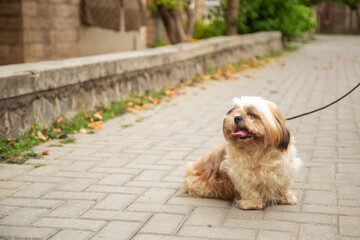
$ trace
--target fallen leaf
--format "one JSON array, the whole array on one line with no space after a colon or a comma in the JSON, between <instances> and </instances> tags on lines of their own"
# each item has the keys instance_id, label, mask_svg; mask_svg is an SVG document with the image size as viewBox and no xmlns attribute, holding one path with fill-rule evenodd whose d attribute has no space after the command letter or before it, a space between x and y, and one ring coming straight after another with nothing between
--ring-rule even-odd
<instances>
[{"instance_id":1,"label":"fallen leaf","mask_svg":"<svg viewBox=\"0 0 360 240\"><path fill-rule=\"evenodd\" d=\"M59 128L55 128L54 127L53 132L57 133L61 133L63 131Z\"/></svg>"},{"instance_id":2,"label":"fallen leaf","mask_svg":"<svg viewBox=\"0 0 360 240\"><path fill-rule=\"evenodd\" d=\"M88 123L88 127L91 129L98 129L102 128L103 125L103 121L93 121L95 122Z\"/></svg>"},{"instance_id":3,"label":"fallen leaf","mask_svg":"<svg viewBox=\"0 0 360 240\"><path fill-rule=\"evenodd\" d=\"M48 150L44 150L43 152L42 150L42 155L49 155L49 151Z\"/></svg>"},{"instance_id":4,"label":"fallen leaf","mask_svg":"<svg viewBox=\"0 0 360 240\"><path fill-rule=\"evenodd\" d=\"M172 96L174 92L171 90L166 90L165 93L166 96Z\"/></svg>"},{"instance_id":5,"label":"fallen leaf","mask_svg":"<svg viewBox=\"0 0 360 240\"><path fill-rule=\"evenodd\" d=\"M226 64L225 67L227 70L234 71L234 69L233 65L229 64Z\"/></svg>"},{"instance_id":6,"label":"fallen leaf","mask_svg":"<svg viewBox=\"0 0 360 240\"><path fill-rule=\"evenodd\" d=\"M46 141L47 140L45 136L43 135L41 131L38 131L37 134L36 140L37 139L42 141Z\"/></svg>"},{"instance_id":7,"label":"fallen leaf","mask_svg":"<svg viewBox=\"0 0 360 240\"><path fill-rule=\"evenodd\" d=\"M146 103L141 106L144 108L149 108L150 106L150 105Z\"/></svg>"},{"instance_id":8,"label":"fallen leaf","mask_svg":"<svg viewBox=\"0 0 360 240\"><path fill-rule=\"evenodd\" d=\"M248 78L252 78L251 74L248 73L244 75L246 76L244 77Z\"/></svg>"},{"instance_id":9,"label":"fallen leaf","mask_svg":"<svg viewBox=\"0 0 360 240\"><path fill-rule=\"evenodd\" d=\"M205 75L204 76L203 74L202 79L206 81L206 80L210 80L211 79L211 75L207 74Z\"/></svg>"},{"instance_id":10,"label":"fallen leaf","mask_svg":"<svg viewBox=\"0 0 360 240\"><path fill-rule=\"evenodd\" d=\"M127 108L127 111L131 113L134 113L135 111L135 109L131 108Z\"/></svg>"},{"instance_id":11,"label":"fallen leaf","mask_svg":"<svg viewBox=\"0 0 360 240\"><path fill-rule=\"evenodd\" d=\"M138 106L140 105L135 105L134 108L136 110L142 110L142 107Z\"/></svg>"},{"instance_id":12,"label":"fallen leaf","mask_svg":"<svg viewBox=\"0 0 360 240\"><path fill-rule=\"evenodd\" d=\"M75 134L79 131L76 130L74 130L73 133Z\"/></svg>"},{"instance_id":13,"label":"fallen leaf","mask_svg":"<svg viewBox=\"0 0 360 240\"><path fill-rule=\"evenodd\" d=\"M7 142L12 142L13 140L11 138L7 138Z\"/></svg>"},{"instance_id":14,"label":"fallen leaf","mask_svg":"<svg viewBox=\"0 0 360 240\"><path fill-rule=\"evenodd\" d=\"M64 139L68 137L68 135L66 134L61 134L59 137L59 139Z\"/></svg>"},{"instance_id":15,"label":"fallen leaf","mask_svg":"<svg viewBox=\"0 0 360 240\"><path fill-rule=\"evenodd\" d=\"M133 102L129 102L128 101L127 106L130 107L134 106L134 103Z\"/></svg>"},{"instance_id":16,"label":"fallen leaf","mask_svg":"<svg viewBox=\"0 0 360 240\"><path fill-rule=\"evenodd\" d=\"M192 118L193 117L190 116L186 117L186 119L191 120Z\"/></svg>"},{"instance_id":17,"label":"fallen leaf","mask_svg":"<svg viewBox=\"0 0 360 240\"><path fill-rule=\"evenodd\" d=\"M79 131L80 133L85 134L87 133L87 129L83 128L82 127Z\"/></svg>"},{"instance_id":18,"label":"fallen leaf","mask_svg":"<svg viewBox=\"0 0 360 240\"><path fill-rule=\"evenodd\" d=\"M206 90L208 89L204 86L202 86L201 88L202 90Z\"/></svg>"},{"instance_id":19,"label":"fallen leaf","mask_svg":"<svg viewBox=\"0 0 360 240\"><path fill-rule=\"evenodd\" d=\"M59 116L56 120L58 124L61 124L64 120L63 116Z\"/></svg>"},{"instance_id":20,"label":"fallen leaf","mask_svg":"<svg viewBox=\"0 0 360 240\"><path fill-rule=\"evenodd\" d=\"M278 92L277 90L270 90L270 93L275 94L279 93Z\"/></svg>"},{"instance_id":21,"label":"fallen leaf","mask_svg":"<svg viewBox=\"0 0 360 240\"><path fill-rule=\"evenodd\" d=\"M88 114L87 113L84 117L86 118L84 119L90 120L91 118L92 117Z\"/></svg>"},{"instance_id":22,"label":"fallen leaf","mask_svg":"<svg viewBox=\"0 0 360 240\"><path fill-rule=\"evenodd\" d=\"M186 85L183 83L181 83L177 85L179 86L177 87L182 88L186 88Z\"/></svg>"},{"instance_id":23,"label":"fallen leaf","mask_svg":"<svg viewBox=\"0 0 360 240\"><path fill-rule=\"evenodd\" d=\"M273 80L267 80L267 82L271 84L272 82L273 84Z\"/></svg>"},{"instance_id":24,"label":"fallen leaf","mask_svg":"<svg viewBox=\"0 0 360 240\"><path fill-rule=\"evenodd\" d=\"M101 114L97 113L96 114L95 112L94 117L100 120L104 119L103 118Z\"/></svg>"},{"instance_id":25,"label":"fallen leaf","mask_svg":"<svg viewBox=\"0 0 360 240\"><path fill-rule=\"evenodd\" d=\"M159 104L161 100L161 99L154 98L156 99L152 98L149 98L149 101L155 104Z\"/></svg>"}]
</instances>

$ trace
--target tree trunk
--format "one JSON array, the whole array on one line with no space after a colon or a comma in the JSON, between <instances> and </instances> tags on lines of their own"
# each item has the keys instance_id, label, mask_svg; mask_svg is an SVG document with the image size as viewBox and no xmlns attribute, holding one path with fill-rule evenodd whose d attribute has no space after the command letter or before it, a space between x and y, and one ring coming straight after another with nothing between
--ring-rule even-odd
<instances>
[{"instance_id":1,"label":"tree trunk","mask_svg":"<svg viewBox=\"0 0 360 240\"><path fill-rule=\"evenodd\" d=\"M188 37L188 41L193 35L194 29L195 13L191 10L189 4L190 6L191 1L187 1L189 2L184 6L188 21L187 26L187 30L186 32Z\"/></svg>"},{"instance_id":2,"label":"tree trunk","mask_svg":"<svg viewBox=\"0 0 360 240\"><path fill-rule=\"evenodd\" d=\"M226 19L226 35L236 35L237 33L237 23L236 21L238 16L238 12L240 0L228 0L228 5Z\"/></svg>"},{"instance_id":3,"label":"tree trunk","mask_svg":"<svg viewBox=\"0 0 360 240\"><path fill-rule=\"evenodd\" d=\"M187 1L184 7L188 20L188 26L186 32L184 28L184 23L180 7L168 8L166 4L161 4L157 6L158 11L162 19L168 36L171 43L174 44L187 41L192 37L194 24L194 20L193 11L188 7L191 1Z\"/></svg>"}]
</instances>

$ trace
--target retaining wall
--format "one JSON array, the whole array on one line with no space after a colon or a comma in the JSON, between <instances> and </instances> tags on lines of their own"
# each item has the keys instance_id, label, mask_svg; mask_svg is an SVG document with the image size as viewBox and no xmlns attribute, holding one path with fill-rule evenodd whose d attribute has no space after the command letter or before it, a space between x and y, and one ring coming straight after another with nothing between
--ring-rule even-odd
<instances>
[{"instance_id":1,"label":"retaining wall","mask_svg":"<svg viewBox=\"0 0 360 240\"><path fill-rule=\"evenodd\" d=\"M141 92L147 89L155 90L168 86L172 86L198 73L202 73L207 65L218 67L257 55L265 55L270 48L282 50L281 32L262 32L240 36L218 37L190 43L185 43L153 49L100 55L56 61L41 62L30 64L15 64L0 67L0 136L14 136L18 130L30 129L31 123L35 122L44 126L52 122L60 114L70 115L82 108L93 109L96 105L106 104L120 97L124 97L130 92Z\"/></svg>"}]
</instances>

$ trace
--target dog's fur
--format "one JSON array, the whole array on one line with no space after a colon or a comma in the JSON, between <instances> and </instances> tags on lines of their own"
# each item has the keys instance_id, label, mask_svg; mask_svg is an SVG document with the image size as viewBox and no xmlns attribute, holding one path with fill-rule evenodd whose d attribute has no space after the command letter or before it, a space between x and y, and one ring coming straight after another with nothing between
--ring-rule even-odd
<instances>
[{"instance_id":1,"label":"dog's fur","mask_svg":"<svg viewBox=\"0 0 360 240\"><path fill-rule=\"evenodd\" d=\"M284 116L276 105L259 97L242 97L233 99L234 105L226 115L223 124L223 132L226 142L220 145L204 156L197 162L188 164L184 181L183 191L194 197L205 197L229 200L235 199L237 206L242 209L263 209L268 203L289 204L296 204L297 200L295 195L289 191L295 170L299 167L301 160L296 157L296 149L290 131L285 124Z\"/></svg>"}]
</instances>

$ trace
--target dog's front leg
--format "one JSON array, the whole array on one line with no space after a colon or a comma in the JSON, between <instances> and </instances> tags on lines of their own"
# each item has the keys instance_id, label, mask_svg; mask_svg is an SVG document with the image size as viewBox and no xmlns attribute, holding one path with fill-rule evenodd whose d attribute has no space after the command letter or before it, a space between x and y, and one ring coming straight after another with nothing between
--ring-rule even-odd
<instances>
[{"instance_id":1,"label":"dog's front leg","mask_svg":"<svg viewBox=\"0 0 360 240\"><path fill-rule=\"evenodd\" d=\"M241 195L241 199L237 199L235 200L236 204L237 207L244 210L257 210L262 209L265 207L265 203L258 193L254 192L250 193L244 193L244 190Z\"/></svg>"},{"instance_id":2,"label":"dog's front leg","mask_svg":"<svg viewBox=\"0 0 360 240\"><path fill-rule=\"evenodd\" d=\"M281 197L282 198L276 199L276 203L278 204L287 205L293 205L297 204L297 199L294 193L290 192L288 192Z\"/></svg>"},{"instance_id":3,"label":"dog's front leg","mask_svg":"<svg viewBox=\"0 0 360 240\"><path fill-rule=\"evenodd\" d=\"M240 209L247 210L259 210L264 208L265 206L265 204L263 200L261 199L244 199L240 200L236 200L236 206L240 208Z\"/></svg>"}]
</instances>

